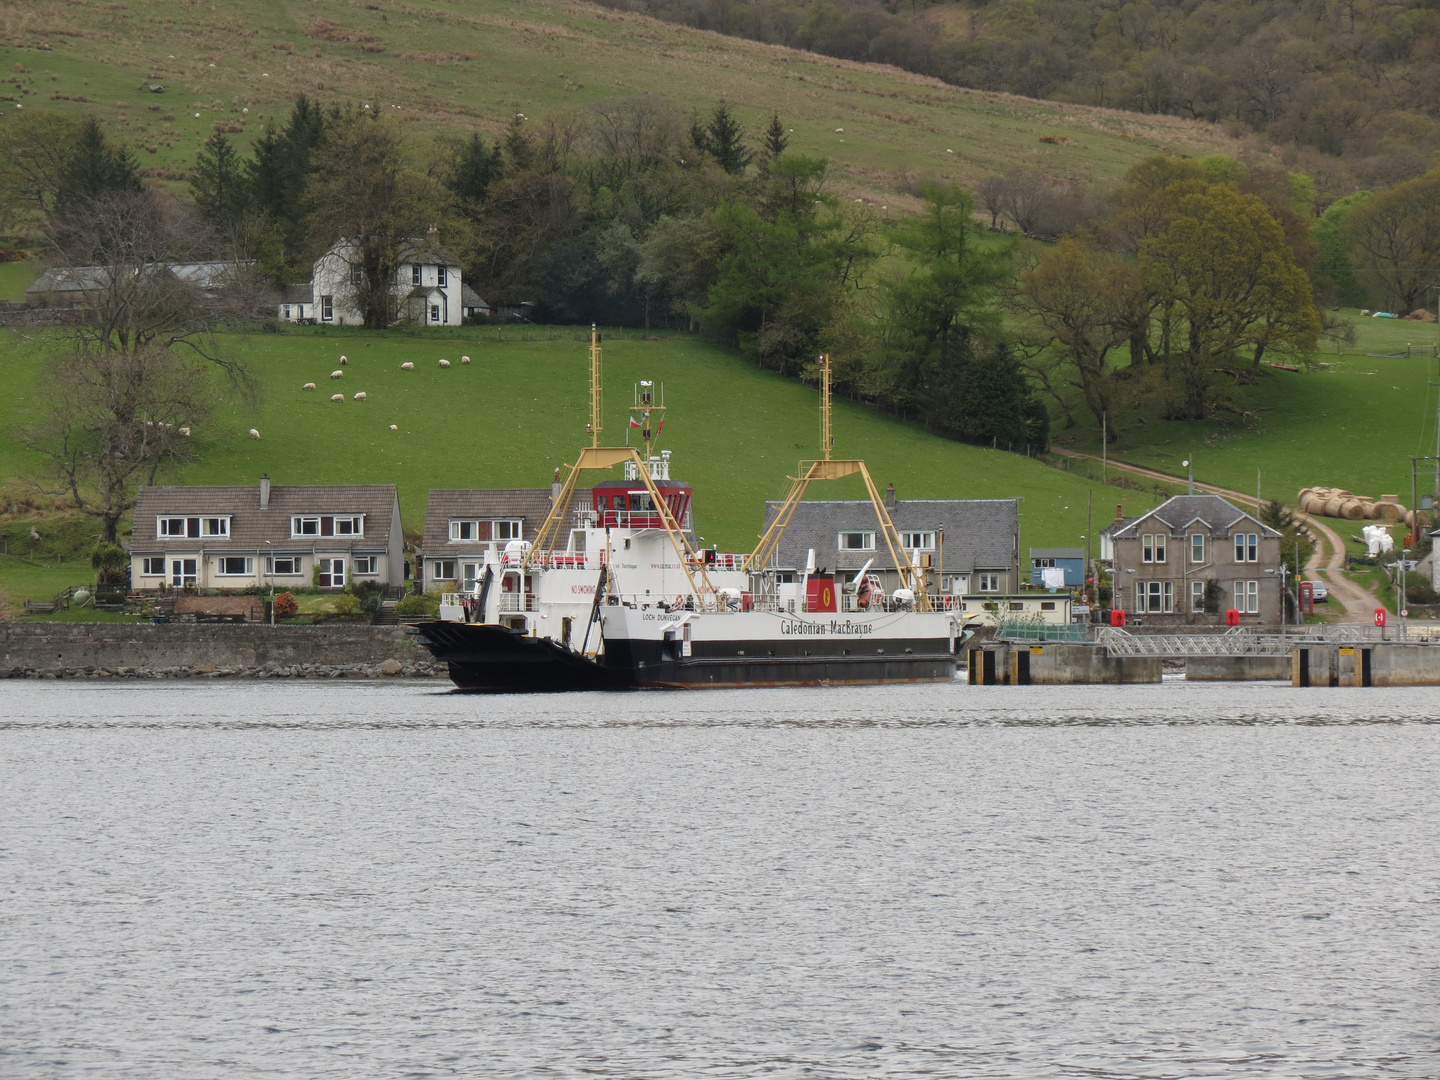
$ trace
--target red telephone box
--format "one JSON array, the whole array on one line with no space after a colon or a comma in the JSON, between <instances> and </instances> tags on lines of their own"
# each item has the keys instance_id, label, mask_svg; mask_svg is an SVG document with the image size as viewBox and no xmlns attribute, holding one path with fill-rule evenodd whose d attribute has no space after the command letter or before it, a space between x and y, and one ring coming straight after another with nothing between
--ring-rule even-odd
<instances>
[{"instance_id":1,"label":"red telephone box","mask_svg":"<svg viewBox=\"0 0 1440 1080\"><path fill-rule=\"evenodd\" d=\"M1231 608L1226 610L1225 619L1226 625L1232 627L1240 626L1240 612L1236 609Z\"/></svg>"},{"instance_id":2,"label":"red telephone box","mask_svg":"<svg viewBox=\"0 0 1440 1080\"><path fill-rule=\"evenodd\" d=\"M1314 614L1314 587L1312 582L1302 581L1299 587L1300 611L1302 616L1309 616Z\"/></svg>"},{"instance_id":3,"label":"red telephone box","mask_svg":"<svg viewBox=\"0 0 1440 1080\"><path fill-rule=\"evenodd\" d=\"M824 576L812 575L806 581L806 610L810 612L837 612L834 578L829 575Z\"/></svg>"},{"instance_id":4,"label":"red telephone box","mask_svg":"<svg viewBox=\"0 0 1440 1080\"><path fill-rule=\"evenodd\" d=\"M1376 608L1374 614L1374 621L1376 626L1382 628L1386 627L1387 610L1383 608Z\"/></svg>"}]
</instances>

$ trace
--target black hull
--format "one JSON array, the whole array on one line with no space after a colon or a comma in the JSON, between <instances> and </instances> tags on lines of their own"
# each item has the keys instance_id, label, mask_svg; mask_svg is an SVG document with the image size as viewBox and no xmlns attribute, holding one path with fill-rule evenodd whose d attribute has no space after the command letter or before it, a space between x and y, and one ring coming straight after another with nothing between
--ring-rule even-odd
<instances>
[{"instance_id":1,"label":"black hull","mask_svg":"<svg viewBox=\"0 0 1440 1080\"><path fill-rule=\"evenodd\" d=\"M447 663L455 686L466 691L508 693L610 690L868 685L894 683L945 682L953 680L957 666L947 640L923 641L906 654L874 655L825 654L808 642L803 650L797 644L792 655L745 655L730 641L715 650L718 655L670 656L662 643L623 643L599 662L586 659L546 639L527 636L499 626L436 621L415 626L420 642L438 659ZM773 650L751 648L745 652L769 653Z\"/></svg>"}]
</instances>

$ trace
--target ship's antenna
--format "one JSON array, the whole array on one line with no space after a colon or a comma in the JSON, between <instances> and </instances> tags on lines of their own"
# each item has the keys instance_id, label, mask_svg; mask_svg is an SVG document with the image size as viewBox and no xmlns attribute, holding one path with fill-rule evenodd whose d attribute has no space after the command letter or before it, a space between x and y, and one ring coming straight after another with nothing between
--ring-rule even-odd
<instances>
[{"instance_id":1,"label":"ship's antenna","mask_svg":"<svg viewBox=\"0 0 1440 1080\"><path fill-rule=\"evenodd\" d=\"M600 345L602 338L593 322L592 329L590 355L590 392L591 418L588 426L592 437L592 448L599 447L599 440L602 424L601 350Z\"/></svg>"},{"instance_id":2,"label":"ship's antenna","mask_svg":"<svg viewBox=\"0 0 1440 1080\"><path fill-rule=\"evenodd\" d=\"M833 437L831 433L831 379L830 354L821 354L821 450L824 461L831 460Z\"/></svg>"}]
</instances>

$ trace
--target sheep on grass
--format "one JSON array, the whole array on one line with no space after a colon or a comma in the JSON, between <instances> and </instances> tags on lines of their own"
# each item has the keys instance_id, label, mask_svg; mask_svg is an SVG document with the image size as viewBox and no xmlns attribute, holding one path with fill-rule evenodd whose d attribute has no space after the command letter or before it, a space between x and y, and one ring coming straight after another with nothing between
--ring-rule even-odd
<instances>
[{"instance_id":1,"label":"sheep on grass","mask_svg":"<svg viewBox=\"0 0 1440 1080\"><path fill-rule=\"evenodd\" d=\"M330 378L334 379L338 379L343 378L344 372L340 370L332 371Z\"/></svg>"},{"instance_id":2,"label":"sheep on grass","mask_svg":"<svg viewBox=\"0 0 1440 1080\"><path fill-rule=\"evenodd\" d=\"M253 439L260 440L260 434L257 429L251 428L249 431L249 436Z\"/></svg>"},{"instance_id":3,"label":"sheep on grass","mask_svg":"<svg viewBox=\"0 0 1440 1080\"><path fill-rule=\"evenodd\" d=\"M333 394L330 400L333 402L344 402L344 394Z\"/></svg>"},{"instance_id":4,"label":"sheep on grass","mask_svg":"<svg viewBox=\"0 0 1440 1080\"><path fill-rule=\"evenodd\" d=\"M405 362L400 365L400 369L403 371L413 371L415 367L414 362Z\"/></svg>"},{"instance_id":5,"label":"sheep on grass","mask_svg":"<svg viewBox=\"0 0 1440 1080\"><path fill-rule=\"evenodd\" d=\"M450 361L446 359L439 359L439 367L443 368L447 368L451 367Z\"/></svg>"},{"instance_id":6,"label":"sheep on grass","mask_svg":"<svg viewBox=\"0 0 1440 1080\"><path fill-rule=\"evenodd\" d=\"M303 385L302 390L307 391L313 391L317 389L316 384L312 382L308 382Z\"/></svg>"},{"instance_id":7,"label":"sheep on grass","mask_svg":"<svg viewBox=\"0 0 1440 1080\"><path fill-rule=\"evenodd\" d=\"M367 399L367 394L364 392L357 392L354 396L354 400L359 401L363 401Z\"/></svg>"}]
</instances>

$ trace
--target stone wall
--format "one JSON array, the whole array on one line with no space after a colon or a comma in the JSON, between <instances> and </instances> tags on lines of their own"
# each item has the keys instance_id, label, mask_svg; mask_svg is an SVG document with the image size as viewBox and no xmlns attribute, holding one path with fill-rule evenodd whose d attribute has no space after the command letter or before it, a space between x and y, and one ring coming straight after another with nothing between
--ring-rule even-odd
<instances>
[{"instance_id":1,"label":"stone wall","mask_svg":"<svg viewBox=\"0 0 1440 1080\"><path fill-rule=\"evenodd\" d=\"M0 677L82 677L86 676L179 677L202 675L283 675L316 677L394 675L446 675L446 669L399 627L341 624L272 627L261 624L125 624L114 623L0 622Z\"/></svg>"}]
</instances>

